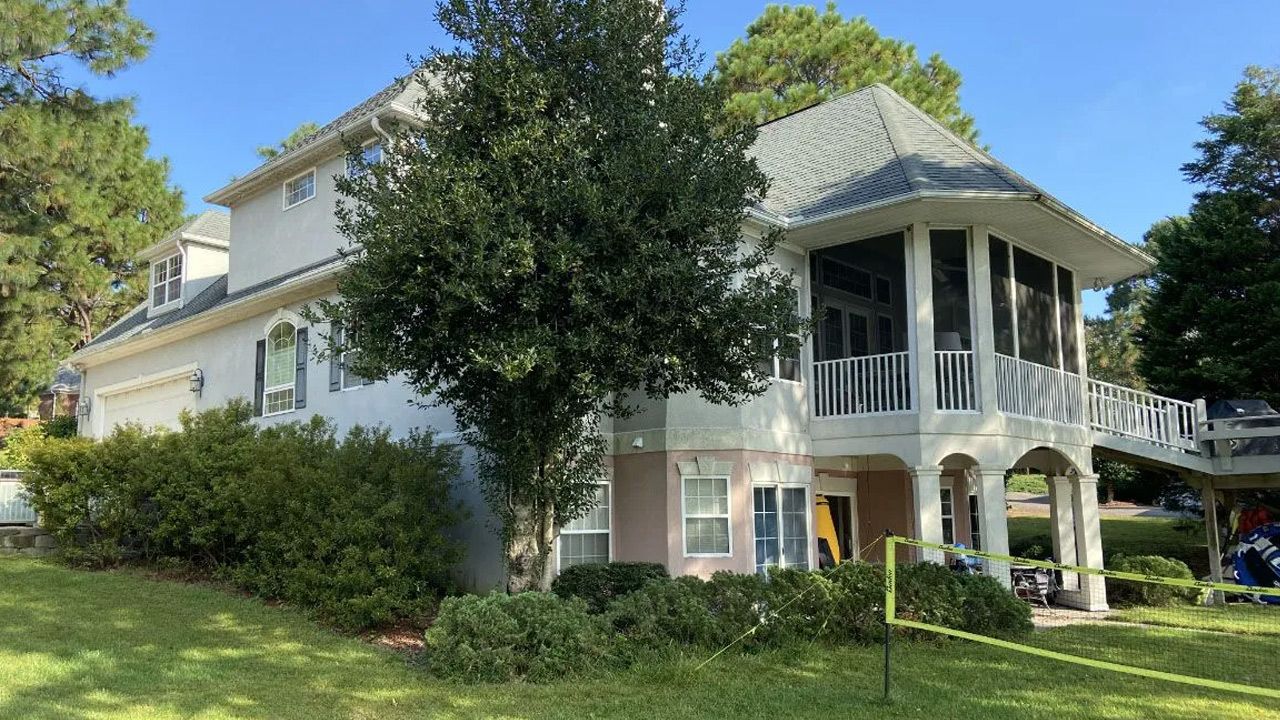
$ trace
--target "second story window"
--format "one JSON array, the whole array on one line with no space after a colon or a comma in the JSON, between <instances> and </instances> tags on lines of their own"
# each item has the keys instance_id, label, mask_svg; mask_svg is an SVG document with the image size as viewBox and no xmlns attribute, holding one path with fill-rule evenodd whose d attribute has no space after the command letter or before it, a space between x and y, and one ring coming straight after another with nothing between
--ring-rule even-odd
<instances>
[{"instance_id":1,"label":"second story window","mask_svg":"<svg viewBox=\"0 0 1280 720\"><path fill-rule=\"evenodd\" d=\"M346 170L348 177L358 177L364 174L364 167L380 163L382 159L382 145L378 142L373 142L362 147L359 153L347 156Z\"/></svg>"},{"instance_id":2,"label":"second story window","mask_svg":"<svg viewBox=\"0 0 1280 720\"><path fill-rule=\"evenodd\" d=\"M182 271L182 254L176 254L152 263L152 308L158 308L178 300L181 295Z\"/></svg>"},{"instance_id":3,"label":"second story window","mask_svg":"<svg viewBox=\"0 0 1280 720\"><path fill-rule=\"evenodd\" d=\"M316 178L314 168L285 182L283 186L283 205L286 210L302 203L314 197L316 191L315 182Z\"/></svg>"}]
</instances>

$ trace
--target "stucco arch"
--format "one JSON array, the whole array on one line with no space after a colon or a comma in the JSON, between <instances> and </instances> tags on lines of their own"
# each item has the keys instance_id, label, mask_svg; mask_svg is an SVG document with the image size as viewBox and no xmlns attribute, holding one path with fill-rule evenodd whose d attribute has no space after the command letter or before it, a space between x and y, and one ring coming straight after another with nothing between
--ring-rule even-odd
<instances>
[{"instance_id":1,"label":"stucco arch","mask_svg":"<svg viewBox=\"0 0 1280 720\"><path fill-rule=\"evenodd\" d=\"M1037 446L1028 449L1008 463L1008 468L1031 468L1042 474L1050 476L1060 476L1087 474L1091 469L1085 452L1085 461L1082 466L1080 453L1074 453L1063 449L1044 446Z\"/></svg>"}]
</instances>

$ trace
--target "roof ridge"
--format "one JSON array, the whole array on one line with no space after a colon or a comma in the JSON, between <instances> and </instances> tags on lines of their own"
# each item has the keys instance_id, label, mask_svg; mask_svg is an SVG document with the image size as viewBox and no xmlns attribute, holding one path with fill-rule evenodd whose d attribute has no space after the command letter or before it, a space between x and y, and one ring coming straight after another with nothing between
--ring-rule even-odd
<instances>
[{"instance_id":1,"label":"roof ridge","mask_svg":"<svg viewBox=\"0 0 1280 720\"><path fill-rule=\"evenodd\" d=\"M1011 182L1008 176L1012 175L1027 185L1037 187L990 154L960 137L932 116L922 110L888 86L882 83L874 84L885 91L898 107L906 110L925 123L933 130L966 152L1013 191L1021 190L1015 183Z\"/></svg>"},{"instance_id":2,"label":"roof ridge","mask_svg":"<svg viewBox=\"0 0 1280 720\"><path fill-rule=\"evenodd\" d=\"M931 184L923 171L916 154L912 149L909 137L893 124L887 121L885 108L881 106L879 93L873 92L871 96L876 109L876 114L885 131L900 170L910 191L918 191ZM882 83L876 83L868 87L874 90L891 90Z\"/></svg>"}]
</instances>

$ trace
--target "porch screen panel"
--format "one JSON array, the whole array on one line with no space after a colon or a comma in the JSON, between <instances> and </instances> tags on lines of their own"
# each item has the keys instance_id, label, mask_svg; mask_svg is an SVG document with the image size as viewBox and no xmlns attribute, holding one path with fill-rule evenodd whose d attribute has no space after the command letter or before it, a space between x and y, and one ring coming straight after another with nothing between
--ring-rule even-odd
<instances>
[{"instance_id":1,"label":"porch screen panel","mask_svg":"<svg viewBox=\"0 0 1280 720\"><path fill-rule=\"evenodd\" d=\"M1011 273L1008 243L992 235L989 239L989 250L991 274L991 290L993 310L993 329L996 352L1012 357L1016 354L1014 341L1013 296L1011 284Z\"/></svg>"},{"instance_id":2,"label":"porch screen panel","mask_svg":"<svg viewBox=\"0 0 1280 720\"><path fill-rule=\"evenodd\" d=\"M1057 299L1054 292L1054 267L1051 262L1014 246L1013 251L1019 357L1024 360L1051 367L1058 367L1058 322L1055 310Z\"/></svg>"},{"instance_id":3,"label":"porch screen panel","mask_svg":"<svg viewBox=\"0 0 1280 720\"><path fill-rule=\"evenodd\" d=\"M936 338L935 344L937 350L972 350L970 324L969 275L967 249L967 231L958 229L930 230L933 291L934 329Z\"/></svg>"},{"instance_id":4,"label":"porch screen panel","mask_svg":"<svg viewBox=\"0 0 1280 720\"><path fill-rule=\"evenodd\" d=\"M1077 374L1080 372L1079 363L1079 338L1077 334L1077 312L1074 273L1060 265L1057 269L1060 324L1060 331L1064 369L1069 372Z\"/></svg>"}]
</instances>

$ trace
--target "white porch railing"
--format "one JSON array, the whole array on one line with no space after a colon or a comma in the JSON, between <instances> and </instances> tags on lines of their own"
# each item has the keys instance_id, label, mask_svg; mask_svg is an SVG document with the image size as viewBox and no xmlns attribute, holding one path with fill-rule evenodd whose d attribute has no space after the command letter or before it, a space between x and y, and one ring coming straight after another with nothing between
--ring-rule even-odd
<instances>
[{"instance_id":1,"label":"white porch railing","mask_svg":"<svg viewBox=\"0 0 1280 720\"><path fill-rule=\"evenodd\" d=\"M1091 426L1095 430L1189 452L1198 452L1196 411L1194 404L1096 380L1089 379L1089 402Z\"/></svg>"},{"instance_id":2,"label":"white porch railing","mask_svg":"<svg viewBox=\"0 0 1280 720\"><path fill-rule=\"evenodd\" d=\"M1085 409L1082 380L1080 376L1060 370L1000 354L996 354L997 399L999 408L1004 413L1068 424L1084 426L1085 422Z\"/></svg>"},{"instance_id":3,"label":"white porch railing","mask_svg":"<svg viewBox=\"0 0 1280 720\"><path fill-rule=\"evenodd\" d=\"M25 499L20 471L12 470L0 470L0 524L35 524L38 516Z\"/></svg>"},{"instance_id":4,"label":"white porch railing","mask_svg":"<svg viewBox=\"0 0 1280 720\"><path fill-rule=\"evenodd\" d=\"M935 365L937 392L937 410L944 411L970 412L979 410L975 387L975 378L974 355L972 351L935 351Z\"/></svg>"},{"instance_id":5,"label":"white porch railing","mask_svg":"<svg viewBox=\"0 0 1280 720\"><path fill-rule=\"evenodd\" d=\"M813 363L813 371L815 392L814 409L815 417L833 417L904 412L912 409L909 354L905 351L860 357L853 357Z\"/></svg>"}]
</instances>

